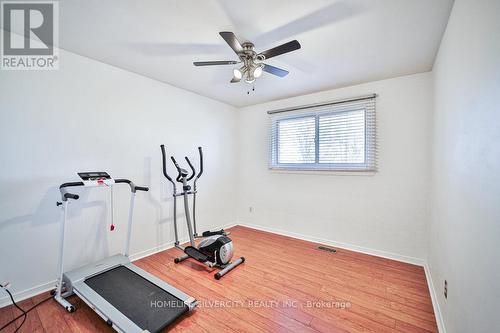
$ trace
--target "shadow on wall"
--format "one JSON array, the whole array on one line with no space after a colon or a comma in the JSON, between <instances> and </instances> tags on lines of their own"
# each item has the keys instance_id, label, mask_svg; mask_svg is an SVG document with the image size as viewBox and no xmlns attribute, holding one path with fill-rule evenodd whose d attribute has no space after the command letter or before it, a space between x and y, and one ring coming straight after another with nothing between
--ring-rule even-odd
<instances>
[{"instance_id":1,"label":"shadow on wall","mask_svg":"<svg viewBox=\"0 0 500 333\"><path fill-rule=\"evenodd\" d=\"M58 223L61 221L61 217L60 210L56 206L56 202L60 200L60 193L58 187L50 187L49 189L43 197L34 214L31 214L19 216L9 219L0 222L0 231L11 226L30 222L29 223L34 226L43 224Z\"/></svg>"},{"instance_id":2,"label":"shadow on wall","mask_svg":"<svg viewBox=\"0 0 500 333\"><path fill-rule=\"evenodd\" d=\"M18 216L13 218L0 221L0 234L3 234L5 229L16 225L29 224L29 232L36 233L38 227L56 223L57 227L52 238L44 238L39 241L39 247L43 246L45 242L51 242L58 241L60 236L60 226L62 222L63 214L62 206L57 207L56 203L61 201L60 189L56 186L51 186L43 196L34 213L25 215ZM80 198L78 202L70 200L67 215L68 222L74 219L82 218L82 212L90 208L97 208L97 215L100 222L107 220L109 210L107 202L102 200L98 200L88 201L89 191L78 191ZM93 249L98 253L109 253L109 247L105 233L98 233L93 240L95 240ZM84 243L86 246L91 244Z\"/></svg>"},{"instance_id":3,"label":"shadow on wall","mask_svg":"<svg viewBox=\"0 0 500 333\"><path fill-rule=\"evenodd\" d=\"M146 157L144 160L144 178L147 185L151 189L147 193L146 199L154 209L155 213L155 221L158 221L156 227L156 245L160 246L168 242L173 241L174 226L173 225L173 209L174 199L172 195L172 185L164 177L157 165L154 166L155 173L159 173L159 179L153 176L153 161L152 157ZM181 202L178 199L177 206L177 220L180 228L180 224L185 217L184 210ZM154 182L159 180L160 192L158 198L154 194L155 186L151 186ZM168 226L167 230L167 234L172 236L165 240L165 226ZM179 229L179 237L182 238L182 228Z\"/></svg>"},{"instance_id":4,"label":"shadow on wall","mask_svg":"<svg viewBox=\"0 0 500 333\"><path fill-rule=\"evenodd\" d=\"M159 201L153 194L153 189L150 185L153 183L152 170L152 157L145 157L144 160L144 176L147 186L151 189L147 192L146 199L150 204L153 208L155 212L155 221L158 221L156 228L156 245L158 246L165 243L163 236L162 229L162 224L166 223L171 224L174 218L170 217L163 217L162 207L166 205L161 203L161 193Z\"/></svg>"},{"instance_id":5,"label":"shadow on wall","mask_svg":"<svg viewBox=\"0 0 500 333\"><path fill-rule=\"evenodd\" d=\"M56 203L61 201L61 195L58 186L53 186L46 192L36 210L35 213L21 216L5 220L0 222L0 230L13 225L29 222L34 226L55 223L60 223L62 220L62 206L57 207ZM104 219L107 214L107 208L104 201L95 201L87 202L88 195L87 191L82 193L78 193L80 197L79 202L85 202L85 204L80 204L76 207L72 209L68 209L68 219L74 218L80 216L83 209L91 207L102 207L102 215Z\"/></svg>"}]
</instances>

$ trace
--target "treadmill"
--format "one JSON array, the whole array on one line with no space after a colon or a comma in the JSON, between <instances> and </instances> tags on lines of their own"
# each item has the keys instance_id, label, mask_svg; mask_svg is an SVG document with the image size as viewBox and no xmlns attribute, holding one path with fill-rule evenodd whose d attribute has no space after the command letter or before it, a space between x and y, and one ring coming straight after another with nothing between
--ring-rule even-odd
<instances>
[{"instance_id":1,"label":"treadmill","mask_svg":"<svg viewBox=\"0 0 500 333\"><path fill-rule=\"evenodd\" d=\"M59 265L59 276L54 296L55 300L69 312L75 312L75 307L65 299L69 296L75 294L87 304L114 329L119 332L129 333L142 332L156 333L161 331L177 319L195 308L197 300L131 263L129 257L129 252L135 195L137 191L148 191L150 188L137 186L132 181L125 179L112 179L107 172L83 172L78 174L82 181L65 183L60 186L62 201L56 204L63 207L63 220L61 224L61 229ZM111 192L111 220L113 220L113 187L117 184L128 184L131 191L127 236L124 254L118 254L68 272L64 272L64 255L67 215L69 199L78 200L80 195L69 192L70 188L77 187L109 187ZM110 230L114 229L113 222Z\"/></svg>"}]
</instances>

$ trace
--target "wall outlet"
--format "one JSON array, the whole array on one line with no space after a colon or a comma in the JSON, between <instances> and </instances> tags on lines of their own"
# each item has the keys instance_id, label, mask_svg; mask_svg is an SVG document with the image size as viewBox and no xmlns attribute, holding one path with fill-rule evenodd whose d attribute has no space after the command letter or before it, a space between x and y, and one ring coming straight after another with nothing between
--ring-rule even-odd
<instances>
[{"instance_id":1,"label":"wall outlet","mask_svg":"<svg viewBox=\"0 0 500 333\"><path fill-rule=\"evenodd\" d=\"M444 283L444 295L445 299L447 299L448 289L447 280L445 280Z\"/></svg>"}]
</instances>

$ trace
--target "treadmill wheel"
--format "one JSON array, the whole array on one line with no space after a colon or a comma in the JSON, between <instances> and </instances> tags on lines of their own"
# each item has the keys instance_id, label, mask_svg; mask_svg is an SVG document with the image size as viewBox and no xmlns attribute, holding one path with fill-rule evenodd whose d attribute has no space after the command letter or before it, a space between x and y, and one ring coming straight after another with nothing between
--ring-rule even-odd
<instances>
[{"instance_id":1,"label":"treadmill wheel","mask_svg":"<svg viewBox=\"0 0 500 333\"><path fill-rule=\"evenodd\" d=\"M218 280L222 277L221 276L220 273L216 273L214 276L215 279Z\"/></svg>"},{"instance_id":2,"label":"treadmill wheel","mask_svg":"<svg viewBox=\"0 0 500 333\"><path fill-rule=\"evenodd\" d=\"M76 311L76 308L72 305L66 308L69 313L72 313Z\"/></svg>"},{"instance_id":3,"label":"treadmill wheel","mask_svg":"<svg viewBox=\"0 0 500 333\"><path fill-rule=\"evenodd\" d=\"M113 323L109 318L106 322L108 326L112 327L113 325Z\"/></svg>"}]
</instances>

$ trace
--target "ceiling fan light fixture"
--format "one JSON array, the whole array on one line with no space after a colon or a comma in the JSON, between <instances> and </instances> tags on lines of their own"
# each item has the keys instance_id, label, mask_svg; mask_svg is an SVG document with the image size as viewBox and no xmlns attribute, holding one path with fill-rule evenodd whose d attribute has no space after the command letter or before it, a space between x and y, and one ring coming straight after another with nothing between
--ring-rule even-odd
<instances>
[{"instance_id":1,"label":"ceiling fan light fixture","mask_svg":"<svg viewBox=\"0 0 500 333\"><path fill-rule=\"evenodd\" d=\"M234 69L233 72L233 77L238 80L240 80L243 76L243 74L241 70L239 69Z\"/></svg>"},{"instance_id":2,"label":"ceiling fan light fixture","mask_svg":"<svg viewBox=\"0 0 500 333\"><path fill-rule=\"evenodd\" d=\"M262 75L263 71L263 65L261 64L257 65L253 70L253 76L254 78L258 78Z\"/></svg>"}]
</instances>

